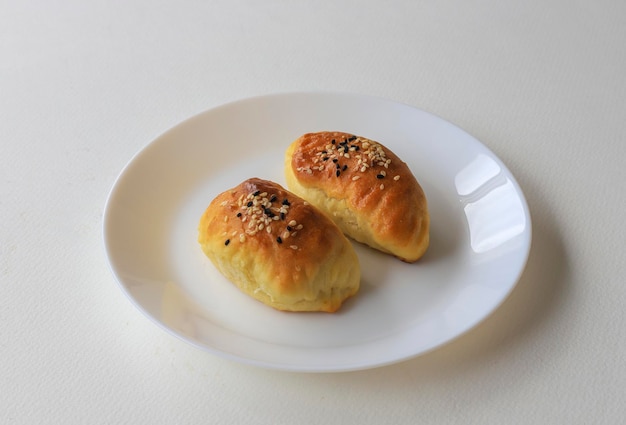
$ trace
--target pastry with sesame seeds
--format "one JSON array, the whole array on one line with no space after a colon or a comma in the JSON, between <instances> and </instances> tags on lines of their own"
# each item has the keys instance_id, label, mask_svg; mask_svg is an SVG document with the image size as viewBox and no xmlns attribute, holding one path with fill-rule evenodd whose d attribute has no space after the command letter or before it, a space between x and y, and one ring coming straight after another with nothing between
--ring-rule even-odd
<instances>
[{"instance_id":1,"label":"pastry with sesame seeds","mask_svg":"<svg viewBox=\"0 0 626 425\"><path fill-rule=\"evenodd\" d=\"M360 268L358 258L352 245L333 221L309 203L273 182L256 178L252 178L218 195L209 205L200 219L198 240L204 253L221 273L244 293L278 310L291 311L313 311L336 312L346 299L356 294L360 284Z\"/></svg>"},{"instance_id":2,"label":"pastry with sesame seeds","mask_svg":"<svg viewBox=\"0 0 626 425\"><path fill-rule=\"evenodd\" d=\"M424 255L429 244L429 227L430 221L426 197L420 185L406 163L381 143L366 138L343 132L318 132L304 134L293 142L288 148L285 155L285 175L288 189L310 202L329 216L345 234L357 241L394 256L406 262L415 262Z\"/></svg>"}]
</instances>

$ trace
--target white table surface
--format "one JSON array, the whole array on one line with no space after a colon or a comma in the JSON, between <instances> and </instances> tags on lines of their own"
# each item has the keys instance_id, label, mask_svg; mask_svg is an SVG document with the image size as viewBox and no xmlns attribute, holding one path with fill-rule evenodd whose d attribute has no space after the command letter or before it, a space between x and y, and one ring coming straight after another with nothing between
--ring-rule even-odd
<instances>
[{"instance_id":1,"label":"white table surface","mask_svg":"<svg viewBox=\"0 0 626 425\"><path fill-rule=\"evenodd\" d=\"M0 424L191 424L195 423L282 424L336 423L623 424L626 381L626 284L624 280L626 117L626 2L619 0L575 1L292 1L56 1L0 2ZM164 332L135 309L116 284L105 260L101 231L104 202L117 175L132 156L161 133L190 116L226 102L271 93L320 90L359 93L394 99L439 115L477 137L508 165L526 194L533 219L533 244L527 268L514 291L498 310L473 330L434 352L391 366L350 373L306 374L273 371L240 364L208 354Z\"/></svg>"}]
</instances>

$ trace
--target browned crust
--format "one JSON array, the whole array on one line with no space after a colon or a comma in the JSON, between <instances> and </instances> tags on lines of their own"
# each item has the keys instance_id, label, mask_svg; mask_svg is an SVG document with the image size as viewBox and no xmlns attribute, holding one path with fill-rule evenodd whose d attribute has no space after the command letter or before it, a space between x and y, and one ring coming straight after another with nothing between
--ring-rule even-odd
<instances>
[{"instance_id":1,"label":"browned crust","mask_svg":"<svg viewBox=\"0 0 626 425\"><path fill-rule=\"evenodd\" d=\"M428 235L429 219L426 196L407 164L388 148L377 142L351 134L342 132L318 132L305 134L295 141L291 149L291 171L302 186L308 189L320 189L330 198L345 200L348 208L352 209L356 214L366 217L374 238L382 247L389 246L388 251L406 261L414 261L422 256L428 245ZM349 236L362 240L348 231Z\"/></svg>"},{"instance_id":2,"label":"browned crust","mask_svg":"<svg viewBox=\"0 0 626 425\"><path fill-rule=\"evenodd\" d=\"M246 270L230 271L245 276L247 281L263 287L263 297L250 293L255 288L243 287L248 283L234 282L244 291L276 308L284 310L306 310L310 308L289 307L290 300L310 297L314 290L311 286L319 274L321 266L334 256L348 255L358 268L358 260L349 242L333 222L309 203L273 182L256 178L252 178L218 195L209 205L200 220L198 240L207 256L221 269L225 262L236 268L241 267ZM336 311L344 299L357 291L360 273L358 277L345 284L357 285L338 301L329 299L313 310ZM265 293L272 295L275 302L264 298ZM343 282L330 282L336 286Z\"/></svg>"}]
</instances>

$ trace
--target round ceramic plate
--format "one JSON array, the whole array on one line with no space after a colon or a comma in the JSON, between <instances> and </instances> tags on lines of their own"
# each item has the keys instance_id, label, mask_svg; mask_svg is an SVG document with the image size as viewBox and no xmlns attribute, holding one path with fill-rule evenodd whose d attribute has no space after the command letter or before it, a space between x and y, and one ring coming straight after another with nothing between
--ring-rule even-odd
<instances>
[{"instance_id":1,"label":"round ceramic plate","mask_svg":"<svg viewBox=\"0 0 626 425\"><path fill-rule=\"evenodd\" d=\"M454 339L482 321L502 303L517 282L528 258L531 238L531 222L526 202L517 182L501 161L480 142L455 126L429 113L392 101L357 95L321 93L299 93L265 96L238 101L204 112L174 127L141 150L121 172L106 202L103 231L106 253L115 278L133 303L148 317L169 332L202 349L244 363L282 370L317 372L357 370L394 363L424 353ZM284 150L303 133L330 130L343 131L376 140L389 147L407 163L427 194L431 219L431 244L424 258L411 265L354 243L362 266L361 290L335 314L279 312L245 295L216 271L197 244L197 227L201 214L216 195L250 177L260 177L285 185L283 174Z\"/></svg>"}]
</instances>

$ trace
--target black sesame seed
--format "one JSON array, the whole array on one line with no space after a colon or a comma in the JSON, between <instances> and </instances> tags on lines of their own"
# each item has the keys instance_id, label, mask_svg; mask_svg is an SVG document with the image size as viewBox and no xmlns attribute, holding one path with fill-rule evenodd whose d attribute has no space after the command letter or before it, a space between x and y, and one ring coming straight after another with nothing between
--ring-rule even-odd
<instances>
[{"instance_id":1,"label":"black sesame seed","mask_svg":"<svg viewBox=\"0 0 626 425\"><path fill-rule=\"evenodd\" d=\"M322 150L321 153L323 154L327 154L327 150Z\"/></svg>"},{"instance_id":2,"label":"black sesame seed","mask_svg":"<svg viewBox=\"0 0 626 425\"><path fill-rule=\"evenodd\" d=\"M378 178L376 179L383 179L384 177L384 175L380 174L379 173L376 177Z\"/></svg>"},{"instance_id":3,"label":"black sesame seed","mask_svg":"<svg viewBox=\"0 0 626 425\"><path fill-rule=\"evenodd\" d=\"M338 161L337 157L336 159L335 157L332 161L334 162L332 163L337 163Z\"/></svg>"},{"instance_id":4,"label":"black sesame seed","mask_svg":"<svg viewBox=\"0 0 626 425\"><path fill-rule=\"evenodd\" d=\"M280 245L282 242L283 242L281 237L279 235L276 240Z\"/></svg>"},{"instance_id":5,"label":"black sesame seed","mask_svg":"<svg viewBox=\"0 0 626 425\"><path fill-rule=\"evenodd\" d=\"M345 165L342 167L342 171L346 171L348 167L349 166Z\"/></svg>"},{"instance_id":6,"label":"black sesame seed","mask_svg":"<svg viewBox=\"0 0 626 425\"><path fill-rule=\"evenodd\" d=\"M239 211L237 214L237 217L241 217L242 215L241 211L240 213Z\"/></svg>"},{"instance_id":7,"label":"black sesame seed","mask_svg":"<svg viewBox=\"0 0 626 425\"><path fill-rule=\"evenodd\" d=\"M351 136L353 137L348 138L348 141L352 141L356 140L356 136Z\"/></svg>"},{"instance_id":8,"label":"black sesame seed","mask_svg":"<svg viewBox=\"0 0 626 425\"><path fill-rule=\"evenodd\" d=\"M291 226L287 226L286 229L287 231L291 232L292 231L292 227Z\"/></svg>"},{"instance_id":9,"label":"black sesame seed","mask_svg":"<svg viewBox=\"0 0 626 425\"><path fill-rule=\"evenodd\" d=\"M288 199L284 199L282 202L282 205L290 206L290 201L289 203Z\"/></svg>"},{"instance_id":10,"label":"black sesame seed","mask_svg":"<svg viewBox=\"0 0 626 425\"><path fill-rule=\"evenodd\" d=\"M352 145L351 147L355 149L355 151L357 151L361 148L357 145Z\"/></svg>"},{"instance_id":11,"label":"black sesame seed","mask_svg":"<svg viewBox=\"0 0 626 425\"><path fill-rule=\"evenodd\" d=\"M280 219L283 220L285 219L285 214L286 213L282 212L280 214Z\"/></svg>"},{"instance_id":12,"label":"black sesame seed","mask_svg":"<svg viewBox=\"0 0 626 425\"><path fill-rule=\"evenodd\" d=\"M273 195L271 196L269 201L272 202L273 202L277 199L276 195Z\"/></svg>"},{"instance_id":13,"label":"black sesame seed","mask_svg":"<svg viewBox=\"0 0 626 425\"><path fill-rule=\"evenodd\" d=\"M253 195L254 196L258 196L260 193L260 191L258 190L254 192Z\"/></svg>"},{"instance_id":14,"label":"black sesame seed","mask_svg":"<svg viewBox=\"0 0 626 425\"><path fill-rule=\"evenodd\" d=\"M230 239L227 239L224 244L226 246L228 246L230 242Z\"/></svg>"},{"instance_id":15,"label":"black sesame seed","mask_svg":"<svg viewBox=\"0 0 626 425\"><path fill-rule=\"evenodd\" d=\"M341 168L340 164L337 163L336 165L336 169L340 169Z\"/></svg>"},{"instance_id":16,"label":"black sesame seed","mask_svg":"<svg viewBox=\"0 0 626 425\"><path fill-rule=\"evenodd\" d=\"M339 177L341 173L342 172L338 169L336 172L336 177Z\"/></svg>"},{"instance_id":17,"label":"black sesame seed","mask_svg":"<svg viewBox=\"0 0 626 425\"><path fill-rule=\"evenodd\" d=\"M334 139L332 139L331 142L333 145L336 144L336 140Z\"/></svg>"},{"instance_id":18,"label":"black sesame seed","mask_svg":"<svg viewBox=\"0 0 626 425\"><path fill-rule=\"evenodd\" d=\"M250 200L247 204L247 207L251 207L253 204L252 200L251 202Z\"/></svg>"},{"instance_id":19,"label":"black sesame seed","mask_svg":"<svg viewBox=\"0 0 626 425\"><path fill-rule=\"evenodd\" d=\"M264 213L268 216L272 217L274 215L270 209L268 208L264 208Z\"/></svg>"},{"instance_id":20,"label":"black sesame seed","mask_svg":"<svg viewBox=\"0 0 626 425\"><path fill-rule=\"evenodd\" d=\"M328 157L323 157L322 160L324 161L326 161L330 158Z\"/></svg>"}]
</instances>

